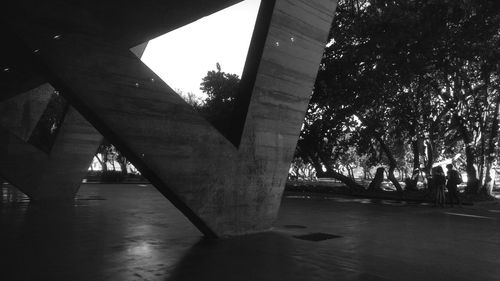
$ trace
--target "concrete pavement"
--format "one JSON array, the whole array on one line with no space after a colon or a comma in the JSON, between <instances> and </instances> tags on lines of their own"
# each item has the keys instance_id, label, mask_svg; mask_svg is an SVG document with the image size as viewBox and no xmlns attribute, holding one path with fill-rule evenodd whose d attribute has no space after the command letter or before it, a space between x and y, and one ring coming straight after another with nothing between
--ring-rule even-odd
<instances>
[{"instance_id":1,"label":"concrete pavement","mask_svg":"<svg viewBox=\"0 0 500 281\"><path fill-rule=\"evenodd\" d=\"M13 193L11 189L2 188L2 202L0 206L1 280L261 280L498 280L500 273L500 239L498 235L500 228L500 205L494 201L461 208L437 208L423 204L410 204L402 202L341 197L327 198L310 198L298 196L285 196L282 202L279 218L270 232L218 240L203 240L200 232L150 185L107 185L83 184L74 205L62 211L61 207L48 209L30 205L22 195Z\"/></svg>"}]
</instances>

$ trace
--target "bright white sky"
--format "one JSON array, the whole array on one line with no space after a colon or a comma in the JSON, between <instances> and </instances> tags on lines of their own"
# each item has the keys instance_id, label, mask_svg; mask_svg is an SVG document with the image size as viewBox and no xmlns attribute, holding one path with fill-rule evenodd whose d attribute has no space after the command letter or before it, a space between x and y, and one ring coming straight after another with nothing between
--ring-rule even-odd
<instances>
[{"instance_id":1,"label":"bright white sky","mask_svg":"<svg viewBox=\"0 0 500 281\"><path fill-rule=\"evenodd\" d=\"M200 83L209 70L215 70L217 61L221 64L222 71L237 74L241 77L246 58L258 11L260 0L247 0L198 20L197 21L149 41L141 60L147 65L171 87L176 91L180 90L185 94L191 92L201 97Z\"/></svg>"}]
</instances>

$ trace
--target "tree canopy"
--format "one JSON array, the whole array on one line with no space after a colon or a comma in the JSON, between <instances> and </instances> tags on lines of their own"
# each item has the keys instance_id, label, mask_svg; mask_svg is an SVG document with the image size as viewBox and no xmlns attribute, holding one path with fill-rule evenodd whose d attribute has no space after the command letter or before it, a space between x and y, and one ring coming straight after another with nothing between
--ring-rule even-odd
<instances>
[{"instance_id":1,"label":"tree canopy","mask_svg":"<svg viewBox=\"0 0 500 281\"><path fill-rule=\"evenodd\" d=\"M199 112L210 122L224 135L228 137L231 132L233 124L230 120L236 105L236 99L238 95L240 80L239 75L223 72L219 63L216 63L216 70L208 71L206 76L202 80L200 86L200 90L208 96L198 107Z\"/></svg>"},{"instance_id":2,"label":"tree canopy","mask_svg":"<svg viewBox=\"0 0 500 281\"><path fill-rule=\"evenodd\" d=\"M437 161L454 158L455 164L464 166L468 176L468 189L473 192L492 183L488 176L498 156L498 107L500 100L498 88L500 29L499 2L495 1L437 1L433 0L411 1L340 0L331 30L329 41L323 57L297 150L297 156L314 165L319 174L325 173L342 180L353 187L361 187L342 174L340 167L346 167L345 157L351 158L348 163L366 167L378 165L388 165L388 177L399 191L403 189L394 175L394 169L410 170L407 188L415 188L417 174L423 172L428 175L433 164Z\"/></svg>"}]
</instances>

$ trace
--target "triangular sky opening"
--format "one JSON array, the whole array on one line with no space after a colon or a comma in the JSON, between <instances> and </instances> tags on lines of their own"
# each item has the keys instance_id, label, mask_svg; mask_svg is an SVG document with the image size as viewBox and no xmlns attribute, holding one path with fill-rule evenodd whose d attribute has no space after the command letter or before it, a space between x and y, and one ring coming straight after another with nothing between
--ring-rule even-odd
<instances>
[{"instance_id":1,"label":"triangular sky opening","mask_svg":"<svg viewBox=\"0 0 500 281\"><path fill-rule=\"evenodd\" d=\"M246 0L160 36L148 42L143 54L140 45L131 49L139 58L167 84L190 104L198 104L197 109L216 129L236 146L239 145L258 65L262 52L274 4L274 1L264 1L261 6L261 0ZM203 109L207 96L200 88L200 84L210 71L215 74L237 75L241 80L236 86L234 99L229 99L231 106L230 115L213 117Z\"/></svg>"}]
</instances>

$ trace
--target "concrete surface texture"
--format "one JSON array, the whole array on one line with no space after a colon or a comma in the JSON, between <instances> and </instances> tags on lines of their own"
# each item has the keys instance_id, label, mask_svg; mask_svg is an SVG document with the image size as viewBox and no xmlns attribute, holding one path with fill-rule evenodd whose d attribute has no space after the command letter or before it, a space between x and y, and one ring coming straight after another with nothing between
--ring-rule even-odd
<instances>
[{"instance_id":1,"label":"concrete surface texture","mask_svg":"<svg viewBox=\"0 0 500 281\"><path fill-rule=\"evenodd\" d=\"M1 189L0 220L0 234L1 280L8 280L182 280L199 281L324 280L375 280L379 281L464 280L497 280L500 275L500 240L497 234L500 229L500 205L494 202L460 208L436 208L425 205L380 200L356 199L344 197L310 198L303 196L284 196L279 216L271 232L214 240L204 239L199 231L173 206L150 185L86 185L82 186L74 205L64 210L30 205L24 195L5 187ZM305 235L317 233L310 238L332 235L329 239L317 241L299 239Z\"/></svg>"},{"instance_id":2,"label":"concrete surface texture","mask_svg":"<svg viewBox=\"0 0 500 281\"><path fill-rule=\"evenodd\" d=\"M35 201L72 201L78 189L96 150L103 138L75 109L71 108L67 111L61 124L50 151L44 152L28 142L50 100L54 89L50 84L46 83L27 92L16 95L0 102L0 174L6 178Z\"/></svg>"},{"instance_id":3,"label":"concrete surface texture","mask_svg":"<svg viewBox=\"0 0 500 281\"><path fill-rule=\"evenodd\" d=\"M47 82L24 93L15 94L15 86L9 91L5 91L0 94L0 145L0 174L9 179L11 183L24 192L32 200L52 204L62 204L71 203L85 175L97 149L103 139L96 129L75 110L72 106L65 112L61 126L57 131L57 135L51 150L44 152L28 142L47 107L55 89ZM140 57L148 44L144 43L134 48L133 52ZM10 97L2 101L1 97ZM23 84L22 89L27 86Z\"/></svg>"},{"instance_id":4,"label":"concrete surface texture","mask_svg":"<svg viewBox=\"0 0 500 281\"><path fill-rule=\"evenodd\" d=\"M309 98L336 6L336 0L289 0L263 1L271 17L269 26L260 26L258 32L267 32L257 55L247 59L259 61L256 73L240 143L236 146L225 138L136 57L128 49L139 44L238 1L143 1L139 6L135 1L113 1L79 4L47 1L41 6L37 1L9 2L2 15L6 30L25 53L18 51L19 58L31 58L43 70L49 82L62 92L72 105L112 143L178 208L207 236L249 233L269 228L276 217L289 165L292 158Z\"/></svg>"},{"instance_id":5,"label":"concrete surface texture","mask_svg":"<svg viewBox=\"0 0 500 281\"><path fill-rule=\"evenodd\" d=\"M27 142L31 135L50 100L54 88L50 84L46 83L28 91L9 98L5 100L1 99L2 94L0 94L0 126L22 140Z\"/></svg>"},{"instance_id":6,"label":"concrete surface texture","mask_svg":"<svg viewBox=\"0 0 500 281\"><path fill-rule=\"evenodd\" d=\"M47 153L39 149L0 126L0 174L25 193L34 201L47 201L60 203L73 200L75 195L99 145L102 141L102 137L74 108L70 106L59 129L51 150ZM6 112L0 112L1 116Z\"/></svg>"}]
</instances>

